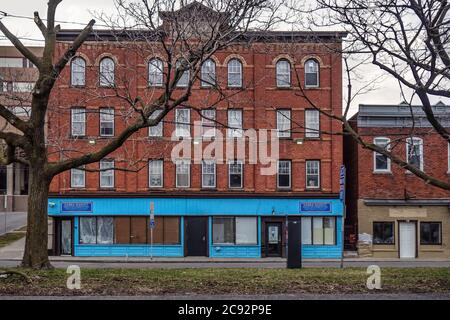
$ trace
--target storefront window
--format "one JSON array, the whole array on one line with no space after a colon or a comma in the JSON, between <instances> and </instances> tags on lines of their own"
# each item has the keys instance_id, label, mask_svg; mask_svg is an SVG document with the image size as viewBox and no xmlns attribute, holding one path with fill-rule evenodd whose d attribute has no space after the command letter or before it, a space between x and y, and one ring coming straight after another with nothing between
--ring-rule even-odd
<instances>
[{"instance_id":1,"label":"storefront window","mask_svg":"<svg viewBox=\"0 0 450 320\"><path fill-rule=\"evenodd\" d=\"M392 222L374 222L373 225L373 243L376 244L394 244L394 223Z\"/></svg>"},{"instance_id":2,"label":"storefront window","mask_svg":"<svg viewBox=\"0 0 450 320\"><path fill-rule=\"evenodd\" d=\"M438 245L442 243L441 239L442 239L441 231L442 225L440 222L421 222L420 225L420 240L422 245Z\"/></svg>"},{"instance_id":3,"label":"storefront window","mask_svg":"<svg viewBox=\"0 0 450 320\"><path fill-rule=\"evenodd\" d=\"M213 217L213 244L234 244L234 232L235 234L234 225L234 217L227 217L219 218Z\"/></svg>"},{"instance_id":4,"label":"storefront window","mask_svg":"<svg viewBox=\"0 0 450 320\"><path fill-rule=\"evenodd\" d=\"M80 244L112 244L114 241L114 221L112 217L80 217Z\"/></svg>"},{"instance_id":5,"label":"storefront window","mask_svg":"<svg viewBox=\"0 0 450 320\"><path fill-rule=\"evenodd\" d=\"M307 245L336 245L336 217L302 217L302 244Z\"/></svg>"},{"instance_id":6,"label":"storefront window","mask_svg":"<svg viewBox=\"0 0 450 320\"><path fill-rule=\"evenodd\" d=\"M213 217L213 244L218 244L256 245L258 241L257 238L257 217Z\"/></svg>"},{"instance_id":7,"label":"storefront window","mask_svg":"<svg viewBox=\"0 0 450 320\"><path fill-rule=\"evenodd\" d=\"M236 244L253 244L253 245L257 244L257 217L236 217Z\"/></svg>"}]
</instances>

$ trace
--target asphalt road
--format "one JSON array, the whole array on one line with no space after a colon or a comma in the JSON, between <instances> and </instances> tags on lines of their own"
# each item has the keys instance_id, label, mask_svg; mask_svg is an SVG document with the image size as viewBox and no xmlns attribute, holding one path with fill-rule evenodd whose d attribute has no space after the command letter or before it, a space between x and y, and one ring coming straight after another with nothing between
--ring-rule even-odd
<instances>
[{"instance_id":1,"label":"asphalt road","mask_svg":"<svg viewBox=\"0 0 450 320\"><path fill-rule=\"evenodd\" d=\"M2 235L9 232L24 226L25 224L26 226L26 212L0 212L0 235Z\"/></svg>"}]
</instances>

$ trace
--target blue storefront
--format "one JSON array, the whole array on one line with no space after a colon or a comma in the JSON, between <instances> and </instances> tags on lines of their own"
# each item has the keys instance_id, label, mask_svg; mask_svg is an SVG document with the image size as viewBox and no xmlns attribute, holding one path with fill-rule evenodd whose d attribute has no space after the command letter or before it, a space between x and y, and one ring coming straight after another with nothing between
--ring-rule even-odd
<instances>
[{"instance_id":1,"label":"blue storefront","mask_svg":"<svg viewBox=\"0 0 450 320\"><path fill-rule=\"evenodd\" d=\"M253 258L285 256L286 236L286 219L301 218L302 254L304 258L339 259L341 255L343 205L339 199L264 198L193 198L106 198L53 197L49 199L48 213L55 221L54 255L92 256L144 256L167 257L202 256L218 258ZM155 227L150 229L150 208L153 203Z\"/></svg>"}]
</instances>

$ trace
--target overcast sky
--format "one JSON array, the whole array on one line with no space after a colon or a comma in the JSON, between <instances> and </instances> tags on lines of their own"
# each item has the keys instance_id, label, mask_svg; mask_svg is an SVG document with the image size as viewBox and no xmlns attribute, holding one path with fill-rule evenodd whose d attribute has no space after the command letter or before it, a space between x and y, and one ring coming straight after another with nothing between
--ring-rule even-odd
<instances>
[{"instance_id":1,"label":"overcast sky","mask_svg":"<svg viewBox=\"0 0 450 320\"><path fill-rule=\"evenodd\" d=\"M90 12L97 11L103 11L112 14L116 11L113 5L113 0L64 0L58 7L56 16L56 20L86 23L93 17ZM377 89L360 96L352 103L352 113L356 112L358 104L398 104L402 100L397 82L390 77L386 77L377 85ZM47 0L0 0L0 10L8 13L8 14L32 17L35 10L39 11L41 17L45 18L46 14ZM39 31L32 20L18 18L8 17L2 19L3 23L15 34L23 38L38 39L43 39ZM373 79L378 78L384 74L372 65L363 70L362 74ZM76 24L60 23L63 28L82 28L82 25ZM42 45L42 42L36 41L23 41L28 45ZM10 45L9 41L0 39L0 45ZM355 87L361 86L361 82L355 82ZM440 99L432 99L434 103Z\"/></svg>"}]
</instances>

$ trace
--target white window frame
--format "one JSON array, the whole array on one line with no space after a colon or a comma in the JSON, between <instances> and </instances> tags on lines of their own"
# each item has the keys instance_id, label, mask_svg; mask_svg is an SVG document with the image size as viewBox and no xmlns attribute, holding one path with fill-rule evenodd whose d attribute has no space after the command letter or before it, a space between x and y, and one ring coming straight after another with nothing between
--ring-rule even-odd
<instances>
[{"instance_id":1,"label":"white window frame","mask_svg":"<svg viewBox=\"0 0 450 320\"><path fill-rule=\"evenodd\" d=\"M276 64L276 77L277 87L282 88L287 88L291 87L291 64L288 60L284 59L280 59ZM282 69L282 64L286 64L288 66L287 70ZM288 81L284 83L284 77L286 77L287 75Z\"/></svg>"},{"instance_id":2,"label":"white window frame","mask_svg":"<svg viewBox=\"0 0 450 320\"><path fill-rule=\"evenodd\" d=\"M105 57L100 61L99 68L99 85L102 87L113 87L115 84L115 60L110 57ZM112 67L112 70L106 69L104 68L109 67L106 62L110 62Z\"/></svg>"},{"instance_id":3,"label":"white window frame","mask_svg":"<svg viewBox=\"0 0 450 320\"><path fill-rule=\"evenodd\" d=\"M149 178L148 185L149 183L149 188L162 188L164 184L164 161L160 159L156 159L152 160L149 160ZM151 182L151 176L154 175L158 175L156 174L160 175L160 179L161 183L158 185L152 185ZM152 173L152 163L157 163L158 165L158 170L160 170L160 172L158 173Z\"/></svg>"},{"instance_id":4,"label":"white window frame","mask_svg":"<svg viewBox=\"0 0 450 320\"><path fill-rule=\"evenodd\" d=\"M163 86L164 78L164 63L161 59L157 58L152 58L148 63L148 85L151 87L161 87Z\"/></svg>"},{"instance_id":5,"label":"white window frame","mask_svg":"<svg viewBox=\"0 0 450 320\"><path fill-rule=\"evenodd\" d=\"M216 110L214 109L203 109L202 111L201 109L202 119L202 137L208 138L215 137L216 135L216 122L215 124L216 116Z\"/></svg>"},{"instance_id":6,"label":"white window frame","mask_svg":"<svg viewBox=\"0 0 450 320\"><path fill-rule=\"evenodd\" d=\"M290 138L291 136L291 110L289 109L278 109L276 113L277 113L277 119L276 117L277 123L277 137L282 138ZM287 128L283 128L282 125L287 125Z\"/></svg>"},{"instance_id":7,"label":"white window frame","mask_svg":"<svg viewBox=\"0 0 450 320\"><path fill-rule=\"evenodd\" d=\"M305 63L304 67L305 75L305 88L316 88L320 87L320 65L318 61L314 59L308 59ZM308 85L306 82L306 75L309 74L313 74L316 73L317 79L317 84L313 85ZM308 66L307 66L309 62L314 62L317 69L315 72L308 72Z\"/></svg>"},{"instance_id":8,"label":"white window frame","mask_svg":"<svg viewBox=\"0 0 450 320\"><path fill-rule=\"evenodd\" d=\"M86 135L86 109L84 108L71 108L71 135L74 137L81 137ZM83 124L83 128L82 133L74 133L74 124L77 123L81 123ZM79 119L76 118L76 116L79 116Z\"/></svg>"},{"instance_id":9,"label":"white window frame","mask_svg":"<svg viewBox=\"0 0 450 320\"><path fill-rule=\"evenodd\" d=\"M216 162L213 160L203 160L202 163L202 188L216 188ZM206 175L213 175L214 179L214 184L211 186L209 186L205 185L204 176ZM207 172L209 173L205 173L206 168L205 165L212 165L213 167L213 173Z\"/></svg>"},{"instance_id":10,"label":"white window frame","mask_svg":"<svg viewBox=\"0 0 450 320\"><path fill-rule=\"evenodd\" d=\"M176 82L176 87L185 88L189 86L190 76L190 69L186 69L188 70L184 70L177 83ZM176 64L177 69L181 66L182 62L181 60L178 60Z\"/></svg>"},{"instance_id":11,"label":"white window frame","mask_svg":"<svg viewBox=\"0 0 450 320\"><path fill-rule=\"evenodd\" d=\"M241 138L243 135L243 110L241 109L229 109L227 113L228 125L227 133L228 137L233 138ZM235 123L231 123L233 122L229 120L236 118L232 116L233 114L238 115L236 114L240 114L240 119Z\"/></svg>"},{"instance_id":12,"label":"white window frame","mask_svg":"<svg viewBox=\"0 0 450 320\"><path fill-rule=\"evenodd\" d=\"M277 163L277 188L280 189L291 189L292 185L292 161L290 160L278 160ZM282 162L290 164L289 165L288 167L289 171L289 185L287 186L280 186L280 178L279 180L280 174L280 165ZM284 172L283 175L286 175Z\"/></svg>"},{"instance_id":13,"label":"white window frame","mask_svg":"<svg viewBox=\"0 0 450 320\"><path fill-rule=\"evenodd\" d=\"M99 110L100 114L99 117L100 121L99 128L100 133L99 131L101 137L110 137L114 136L115 132L115 112L114 108L109 107L107 108L100 108ZM112 133L110 134L106 134L102 133L102 129L105 124L112 124Z\"/></svg>"},{"instance_id":14,"label":"white window frame","mask_svg":"<svg viewBox=\"0 0 450 320\"><path fill-rule=\"evenodd\" d=\"M318 160L306 160L305 165L305 175L306 189L320 189L321 185L321 176L320 178L321 170L321 162ZM312 176L310 175L317 175L318 177L318 182L317 186L309 186L308 183L308 176ZM308 173L308 164L317 164L317 174L314 174Z\"/></svg>"},{"instance_id":15,"label":"white window frame","mask_svg":"<svg viewBox=\"0 0 450 320\"><path fill-rule=\"evenodd\" d=\"M201 80L202 78L201 85L203 87L208 88L212 87L216 85L216 64L214 60L210 58L203 62L201 69Z\"/></svg>"},{"instance_id":16,"label":"white window frame","mask_svg":"<svg viewBox=\"0 0 450 320\"><path fill-rule=\"evenodd\" d=\"M244 170L243 161L241 160L236 160L232 161L229 161L228 166L228 187L231 189L242 189L244 184ZM241 185L238 187L232 187L231 184L231 165L239 165L240 167ZM232 174L236 174L238 173L234 173Z\"/></svg>"},{"instance_id":17,"label":"white window frame","mask_svg":"<svg viewBox=\"0 0 450 320\"><path fill-rule=\"evenodd\" d=\"M86 180L84 166L82 166L80 170L80 168L72 168L70 172L71 176L71 188L85 188ZM74 183L74 176L77 175L77 174L83 177L82 181L84 183L77 185Z\"/></svg>"},{"instance_id":18,"label":"white window frame","mask_svg":"<svg viewBox=\"0 0 450 320\"><path fill-rule=\"evenodd\" d=\"M227 67L227 73L228 79L227 83L228 87L235 88L241 88L243 84L243 65L241 61L237 58L233 58L228 62ZM239 82L235 84L231 83L231 75L238 75L239 77ZM237 62L237 64L233 65L231 64L235 62Z\"/></svg>"},{"instance_id":19,"label":"white window frame","mask_svg":"<svg viewBox=\"0 0 450 320\"><path fill-rule=\"evenodd\" d=\"M78 56L71 60L71 85L74 86L85 86L86 82L86 62L82 57ZM75 83L74 79L81 80L79 83ZM80 78L76 77L75 78L75 74L82 75ZM82 64L78 64L78 61L82 62Z\"/></svg>"},{"instance_id":20,"label":"white window frame","mask_svg":"<svg viewBox=\"0 0 450 320\"><path fill-rule=\"evenodd\" d=\"M373 154L373 167L374 172L379 173L390 173L391 171L391 161L389 157L386 157L387 167L387 169L378 169L376 165L376 157L379 155L384 156L374 151ZM385 143L385 149L390 152L390 139L385 137L375 137L373 141L374 145L380 146L379 144Z\"/></svg>"},{"instance_id":21,"label":"white window frame","mask_svg":"<svg viewBox=\"0 0 450 320\"><path fill-rule=\"evenodd\" d=\"M177 137L190 137L191 135L190 120L190 109L184 108L180 109L176 109L175 112L175 132ZM179 123L178 119L181 112L187 112L187 123Z\"/></svg>"},{"instance_id":22,"label":"white window frame","mask_svg":"<svg viewBox=\"0 0 450 320\"><path fill-rule=\"evenodd\" d=\"M318 110L312 109L306 109L305 112L305 137L308 138L320 138L320 113ZM317 115L313 118L312 115Z\"/></svg>"},{"instance_id":23,"label":"white window frame","mask_svg":"<svg viewBox=\"0 0 450 320\"><path fill-rule=\"evenodd\" d=\"M161 120L157 125L153 126L149 126L148 132L148 136L151 137L162 137L164 133L163 120ZM150 115L149 119L152 120L156 119L163 111L163 109L157 109Z\"/></svg>"},{"instance_id":24,"label":"white window frame","mask_svg":"<svg viewBox=\"0 0 450 320\"><path fill-rule=\"evenodd\" d=\"M423 143L423 139L418 137L414 137L410 138L407 138L406 141L406 160L409 165L409 149L411 145L415 146L415 141L419 141L420 163L420 168L419 168L422 172L424 169L424 160ZM409 170L406 172L410 172ZM412 140L412 145L411 143Z\"/></svg>"},{"instance_id":25,"label":"white window frame","mask_svg":"<svg viewBox=\"0 0 450 320\"><path fill-rule=\"evenodd\" d=\"M190 160L184 160L180 159L182 160L176 160L175 165L176 187L177 188L190 188L190 181L191 167ZM183 186L179 185L178 180L178 166L181 165L187 165L187 185ZM182 174L186 174L184 173L179 173Z\"/></svg>"},{"instance_id":26,"label":"white window frame","mask_svg":"<svg viewBox=\"0 0 450 320\"><path fill-rule=\"evenodd\" d=\"M115 173L114 168L115 160L110 160L104 159L100 161L100 170L112 168L109 170L100 171L100 176L99 174L100 182L100 187L103 188L114 188L115 182ZM102 177L111 177L111 185L104 185L102 182Z\"/></svg>"}]
</instances>

